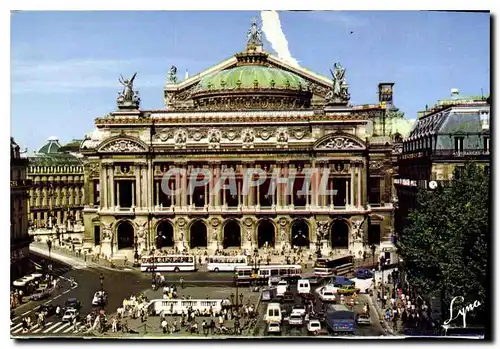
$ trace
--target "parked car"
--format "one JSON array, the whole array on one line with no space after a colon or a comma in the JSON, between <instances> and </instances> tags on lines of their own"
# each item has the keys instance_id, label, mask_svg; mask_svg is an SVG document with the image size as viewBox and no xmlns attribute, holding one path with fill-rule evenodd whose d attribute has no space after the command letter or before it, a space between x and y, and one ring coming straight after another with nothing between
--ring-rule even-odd
<instances>
[{"instance_id":1,"label":"parked car","mask_svg":"<svg viewBox=\"0 0 500 349\"><path fill-rule=\"evenodd\" d=\"M317 319L310 319L307 325L307 331L312 334L313 333L319 333L321 330L321 324L319 320Z\"/></svg>"},{"instance_id":2,"label":"parked car","mask_svg":"<svg viewBox=\"0 0 500 349\"><path fill-rule=\"evenodd\" d=\"M369 315L367 314L359 314L356 320L357 324L360 325L371 325L371 319Z\"/></svg>"},{"instance_id":3,"label":"parked car","mask_svg":"<svg viewBox=\"0 0 500 349\"><path fill-rule=\"evenodd\" d=\"M97 291L94 296L92 301L92 305L95 306L104 306L107 302L108 295L107 292L103 291Z\"/></svg>"},{"instance_id":4,"label":"parked car","mask_svg":"<svg viewBox=\"0 0 500 349\"><path fill-rule=\"evenodd\" d=\"M355 277L359 279L368 279L373 278L373 273L371 270L363 268L359 268L361 269L356 270Z\"/></svg>"},{"instance_id":5,"label":"parked car","mask_svg":"<svg viewBox=\"0 0 500 349\"><path fill-rule=\"evenodd\" d=\"M75 298L69 298L65 303L65 309L74 309L79 310L81 307L81 303Z\"/></svg>"},{"instance_id":6,"label":"parked car","mask_svg":"<svg viewBox=\"0 0 500 349\"><path fill-rule=\"evenodd\" d=\"M295 314L299 314L301 317L305 316L306 312L306 309L304 305L301 305L297 304L293 306L291 313L291 315Z\"/></svg>"},{"instance_id":7,"label":"parked car","mask_svg":"<svg viewBox=\"0 0 500 349\"><path fill-rule=\"evenodd\" d=\"M279 322L270 322L267 329L268 333L274 333L272 334L281 333L281 327Z\"/></svg>"},{"instance_id":8,"label":"parked car","mask_svg":"<svg viewBox=\"0 0 500 349\"><path fill-rule=\"evenodd\" d=\"M288 322L290 326L302 326L303 324L303 317L298 313L292 313L288 319Z\"/></svg>"},{"instance_id":9,"label":"parked car","mask_svg":"<svg viewBox=\"0 0 500 349\"><path fill-rule=\"evenodd\" d=\"M71 322L75 319L79 320L77 319L79 318L79 314L78 310L74 309L69 309L67 310L66 310L62 318L62 321L65 322Z\"/></svg>"}]
</instances>

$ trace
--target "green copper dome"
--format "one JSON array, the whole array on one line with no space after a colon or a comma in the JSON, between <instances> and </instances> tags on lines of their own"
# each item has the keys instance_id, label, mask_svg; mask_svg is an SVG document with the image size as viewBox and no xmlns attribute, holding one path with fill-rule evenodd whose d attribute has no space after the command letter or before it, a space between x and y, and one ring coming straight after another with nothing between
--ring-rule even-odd
<instances>
[{"instance_id":1,"label":"green copper dome","mask_svg":"<svg viewBox=\"0 0 500 349\"><path fill-rule=\"evenodd\" d=\"M199 82L195 92L202 91L233 89L272 89L305 90L307 85L306 81L302 78L295 74L287 71L260 65L249 65L245 66L241 66L230 69L217 72L209 75L205 77Z\"/></svg>"}]
</instances>

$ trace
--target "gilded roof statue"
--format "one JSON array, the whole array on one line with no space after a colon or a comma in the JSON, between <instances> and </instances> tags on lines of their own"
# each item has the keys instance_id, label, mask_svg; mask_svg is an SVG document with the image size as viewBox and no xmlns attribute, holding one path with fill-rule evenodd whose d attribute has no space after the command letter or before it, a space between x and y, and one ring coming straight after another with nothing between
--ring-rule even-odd
<instances>
[{"instance_id":1,"label":"gilded roof statue","mask_svg":"<svg viewBox=\"0 0 500 349\"><path fill-rule=\"evenodd\" d=\"M129 79L125 79L121 74L119 80L119 81L123 86L123 91L118 93L117 104L119 108L138 108L140 103L139 92L133 90L133 83L137 73L133 73L135 74Z\"/></svg>"},{"instance_id":2,"label":"gilded roof statue","mask_svg":"<svg viewBox=\"0 0 500 349\"><path fill-rule=\"evenodd\" d=\"M247 35L247 47L251 47L262 46L262 33L257 24L257 19L255 16L252 21L251 27L249 29Z\"/></svg>"},{"instance_id":3,"label":"gilded roof statue","mask_svg":"<svg viewBox=\"0 0 500 349\"><path fill-rule=\"evenodd\" d=\"M346 70L342 67L341 63L335 63L333 67L334 69L330 69L333 79L333 84L331 89L325 97L328 104L346 104L350 98L350 94L348 92L348 85L345 78L345 74Z\"/></svg>"},{"instance_id":4,"label":"gilded roof statue","mask_svg":"<svg viewBox=\"0 0 500 349\"><path fill-rule=\"evenodd\" d=\"M169 70L167 79L167 83L172 84L176 84L177 82L177 69L173 64Z\"/></svg>"}]
</instances>

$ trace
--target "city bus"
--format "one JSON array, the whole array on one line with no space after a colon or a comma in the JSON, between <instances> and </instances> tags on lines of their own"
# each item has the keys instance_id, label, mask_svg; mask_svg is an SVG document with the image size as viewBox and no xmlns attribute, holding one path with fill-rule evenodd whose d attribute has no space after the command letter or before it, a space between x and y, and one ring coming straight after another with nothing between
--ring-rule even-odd
<instances>
[{"instance_id":1,"label":"city bus","mask_svg":"<svg viewBox=\"0 0 500 349\"><path fill-rule=\"evenodd\" d=\"M169 255L165 256L142 256L140 266L141 271L146 272L168 272L175 271L173 272L188 271L196 271L196 258L192 255Z\"/></svg>"},{"instance_id":2,"label":"city bus","mask_svg":"<svg viewBox=\"0 0 500 349\"><path fill-rule=\"evenodd\" d=\"M354 256L350 255L351 256L346 256L335 259L317 259L315 263L314 270L314 274L322 277L334 275L346 275L354 272Z\"/></svg>"},{"instance_id":3,"label":"city bus","mask_svg":"<svg viewBox=\"0 0 500 349\"><path fill-rule=\"evenodd\" d=\"M300 279L301 275L302 269L300 265L267 265L263 266L259 266L256 271L255 268L250 266L238 267L235 268L236 278L236 282L239 284L251 284L249 283L267 284L270 277L276 277L292 279Z\"/></svg>"},{"instance_id":4,"label":"city bus","mask_svg":"<svg viewBox=\"0 0 500 349\"><path fill-rule=\"evenodd\" d=\"M243 255L239 256L212 256L208 257L208 262L207 267L208 271L218 272L221 271L229 271L234 272L236 267L247 266L248 264L248 257Z\"/></svg>"}]
</instances>

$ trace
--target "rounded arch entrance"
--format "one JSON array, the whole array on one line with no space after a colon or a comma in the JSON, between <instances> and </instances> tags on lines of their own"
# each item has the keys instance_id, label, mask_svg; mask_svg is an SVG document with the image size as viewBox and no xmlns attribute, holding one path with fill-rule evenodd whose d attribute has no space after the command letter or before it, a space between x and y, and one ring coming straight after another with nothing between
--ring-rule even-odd
<instances>
[{"instance_id":1,"label":"rounded arch entrance","mask_svg":"<svg viewBox=\"0 0 500 349\"><path fill-rule=\"evenodd\" d=\"M167 220L163 220L157 225L156 234L156 239L155 243L157 249L160 249L164 247L173 247L174 245L174 229L171 223Z\"/></svg>"},{"instance_id":2,"label":"rounded arch entrance","mask_svg":"<svg viewBox=\"0 0 500 349\"><path fill-rule=\"evenodd\" d=\"M117 228L117 249L133 248L134 244L134 228L130 221L122 221L118 223Z\"/></svg>"},{"instance_id":3,"label":"rounded arch entrance","mask_svg":"<svg viewBox=\"0 0 500 349\"><path fill-rule=\"evenodd\" d=\"M223 248L234 247L241 247L241 227L237 220L231 219L224 225L223 230Z\"/></svg>"},{"instance_id":4,"label":"rounded arch entrance","mask_svg":"<svg viewBox=\"0 0 500 349\"><path fill-rule=\"evenodd\" d=\"M330 234L331 244L332 248L349 248L349 227L347 223L343 220L335 220L332 224Z\"/></svg>"},{"instance_id":5,"label":"rounded arch entrance","mask_svg":"<svg viewBox=\"0 0 500 349\"><path fill-rule=\"evenodd\" d=\"M199 220L194 222L193 222L191 226L190 227L190 248L194 248L198 247L205 248L207 247L207 227L203 221Z\"/></svg>"},{"instance_id":6,"label":"rounded arch entrance","mask_svg":"<svg viewBox=\"0 0 500 349\"><path fill-rule=\"evenodd\" d=\"M273 223L269 220L265 219L266 220L262 220L258 223L257 234L258 246L259 248L263 247L266 243L267 241L267 245L273 247L275 246L275 228Z\"/></svg>"},{"instance_id":7,"label":"rounded arch entrance","mask_svg":"<svg viewBox=\"0 0 500 349\"><path fill-rule=\"evenodd\" d=\"M306 220L302 219L297 219L293 221L291 228L291 245L299 247L309 247L309 226Z\"/></svg>"}]
</instances>

